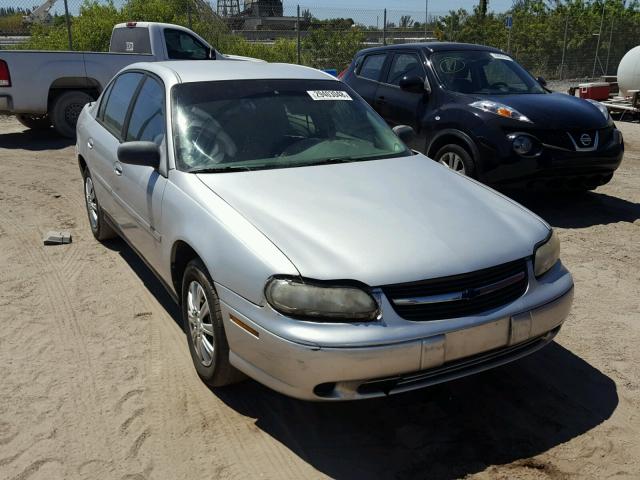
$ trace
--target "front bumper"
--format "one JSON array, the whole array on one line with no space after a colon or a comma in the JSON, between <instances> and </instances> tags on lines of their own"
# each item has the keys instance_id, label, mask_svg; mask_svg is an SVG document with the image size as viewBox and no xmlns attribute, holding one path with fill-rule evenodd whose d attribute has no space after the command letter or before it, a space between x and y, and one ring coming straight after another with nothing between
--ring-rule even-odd
<instances>
[{"instance_id":1,"label":"front bumper","mask_svg":"<svg viewBox=\"0 0 640 480\"><path fill-rule=\"evenodd\" d=\"M564 270L556 273L564 291L545 302L525 309L500 310L494 314L461 322L454 320L426 322L408 322L405 331L406 340L358 346L344 342L345 346L302 343L284 338L264 328L240 311L242 302L222 286L217 286L220 297L225 329L230 347L230 361L237 368L256 380L277 391L296 398L311 400L343 400L369 398L411 390L461 377L509 362L533 352L551 341L569 313L573 297L573 286L569 273ZM409 334L425 326L431 328L433 333L410 338ZM360 329L375 328L361 324Z\"/></svg>"},{"instance_id":2,"label":"front bumper","mask_svg":"<svg viewBox=\"0 0 640 480\"><path fill-rule=\"evenodd\" d=\"M528 157L519 156L512 151L510 144L498 149L491 147L487 142L480 147L481 163L480 178L483 182L494 185L522 185L528 187L579 187L583 186L595 187L610 180L613 173L621 164L624 153L624 145L620 132L614 128L613 139L607 144L594 151L584 152L571 151L544 144L538 156Z\"/></svg>"}]
</instances>

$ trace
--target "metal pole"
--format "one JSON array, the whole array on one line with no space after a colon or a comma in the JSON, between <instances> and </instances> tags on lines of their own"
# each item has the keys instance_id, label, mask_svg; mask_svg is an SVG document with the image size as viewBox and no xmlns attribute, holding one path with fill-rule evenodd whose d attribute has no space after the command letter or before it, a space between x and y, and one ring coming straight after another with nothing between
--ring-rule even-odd
<instances>
[{"instance_id":1,"label":"metal pole","mask_svg":"<svg viewBox=\"0 0 640 480\"><path fill-rule=\"evenodd\" d=\"M297 19L296 24L297 46L297 64L301 64L301 47L300 26L300 5L297 5Z\"/></svg>"},{"instance_id":2,"label":"metal pole","mask_svg":"<svg viewBox=\"0 0 640 480\"><path fill-rule=\"evenodd\" d=\"M508 30L508 38L507 53L510 53L511 51L511 35L513 27L512 25Z\"/></svg>"},{"instance_id":3,"label":"metal pole","mask_svg":"<svg viewBox=\"0 0 640 480\"><path fill-rule=\"evenodd\" d=\"M386 38L387 18L387 11L385 7L383 17L383 45L386 45Z\"/></svg>"},{"instance_id":4,"label":"metal pole","mask_svg":"<svg viewBox=\"0 0 640 480\"><path fill-rule=\"evenodd\" d=\"M594 60L592 75L592 78L595 78L595 72L598 59L598 55L604 20L605 8L606 0L603 0L602 14L601 19L600 29L599 31L597 45L595 53Z\"/></svg>"},{"instance_id":5,"label":"metal pole","mask_svg":"<svg viewBox=\"0 0 640 480\"><path fill-rule=\"evenodd\" d=\"M68 42L69 50L73 50L72 38L71 25L69 13L67 0L64 0L65 16L68 35Z\"/></svg>"},{"instance_id":6,"label":"metal pole","mask_svg":"<svg viewBox=\"0 0 640 480\"><path fill-rule=\"evenodd\" d=\"M188 21L188 25L189 29L192 29L192 25L191 6L191 0L187 0L187 9Z\"/></svg>"},{"instance_id":7,"label":"metal pole","mask_svg":"<svg viewBox=\"0 0 640 480\"><path fill-rule=\"evenodd\" d=\"M605 75L608 75L608 68L609 62L612 43L612 36L615 16L612 15L611 25L610 30L609 43L607 53L606 63L605 70Z\"/></svg>"},{"instance_id":8,"label":"metal pole","mask_svg":"<svg viewBox=\"0 0 640 480\"><path fill-rule=\"evenodd\" d=\"M428 8L429 0L425 0L425 26L424 30L425 42L427 39L428 35L427 31L428 19Z\"/></svg>"},{"instance_id":9,"label":"metal pole","mask_svg":"<svg viewBox=\"0 0 640 480\"><path fill-rule=\"evenodd\" d=\"M564 66L566 51L567 39L568 29L569 19L569 15L567 15L565 25L564 36L561 63L559 75L561 81L563 78L563 74Z\"/></svg>"}]
</instances>

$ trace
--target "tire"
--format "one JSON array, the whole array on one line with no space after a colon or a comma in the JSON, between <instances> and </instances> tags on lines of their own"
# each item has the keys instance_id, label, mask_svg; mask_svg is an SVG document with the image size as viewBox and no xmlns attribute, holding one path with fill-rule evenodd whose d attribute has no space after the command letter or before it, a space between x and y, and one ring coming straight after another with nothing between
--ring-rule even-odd
<instances>
[{"instance_id":1,"label":"tire","mask_svg":"<svg viewBox=\"0 0 640 480\"><path fill-rule=\"evenodd\" d=\"M469 177L476 178L476 173L475 162L467 150L461 146L456 144L447 144L439 149L435 156L435 160L451 169Z\"/></svg>"},{"instance_id":2,"label":"tire","mask_svg":"<svg viewBox=\"0 0 640 480\"><path fill-rule=\"evenodd\" d=\"M47 130L51 127L51 122L47 114L41 115L35 115L19 114L15 117L21 124L28 128L36 131Z\"/></svg>"},{"instance_id":3,"label":"tire","mask_svg":"<svg viewBox=\"0 0 640 480\"><path fill-rule=\"evenodd\" d=\"M50 113L51 121L56 131L62 136L69 138L75 138L76 134L76 125L78 117L84 105L92 101L92 97L85 93L80 91L68 91L58 96L54 101Z\"/></svg>"},{"instance_id":4,"label":"tire","mask_svg":"<svg viewBox=\"0 0 640 480\"><path fill-rule=\"evenodd\" d=\"M221 387L235 383L245 378L243 374L233 367L229 362L229 348L224 328L218 297L213 287L213 283L202 261L194 258L186 267L182 282L181 303L183 319L189 348L194 366L201 379L208 385L212 387Z\"/></svg>"},{"instance_id":5,"label":"tire","mask_svg":"<svg viewBox=\"0 0 640 480\"><path fill-rule=\"evenodd\" d=\"M103 211L98 202L92 177L87 167L83 172L85 204L87 211L90 228L95 239L101 242L116 237L117 235L111 226L107 222Z\"/></svg>"}]
</instances>

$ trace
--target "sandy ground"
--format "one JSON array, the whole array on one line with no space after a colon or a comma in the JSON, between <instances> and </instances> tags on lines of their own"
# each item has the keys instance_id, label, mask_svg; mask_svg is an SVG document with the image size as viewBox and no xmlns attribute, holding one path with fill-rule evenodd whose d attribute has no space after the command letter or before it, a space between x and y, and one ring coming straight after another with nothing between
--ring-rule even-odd
<instances>
[{"instance_id":1,"label":"sandy ground","mask_svg":"<svg viewBox=\"0 0 640 480\"><path fill-rule=\"evenodd\" d=\"M288 399L251 381L223 390L211 391L196 377L175 307L149 271L121 240L102 246L92 239L83 204L82 185L71 145L49 134L30 134L12 119L0 119L0 479L153 478L155 479L232 478L298 479L305 478L555 478L640 478L640 133L640 125L621 124L629 146L624 163L610 184L578 199L547 195L519 194L515 197L556 226L563 242L563 259L575 275L576 295L573 311L555 343L524 360L490 372L426 390L380 400L341 404L312 404ZM73 234L72 245L43 247L41 237L50 228L69 229Z\"/></svg>"}]
</instances>

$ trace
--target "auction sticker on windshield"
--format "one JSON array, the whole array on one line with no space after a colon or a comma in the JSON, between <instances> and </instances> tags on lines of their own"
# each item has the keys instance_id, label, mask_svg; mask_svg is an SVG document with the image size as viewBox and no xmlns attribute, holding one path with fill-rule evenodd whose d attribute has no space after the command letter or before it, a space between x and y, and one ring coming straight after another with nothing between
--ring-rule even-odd
<instances>
[{"instance_id":1,"label":"auction sticker on windshield","mask_svg":"<svg viewBox=\"0 0 640 480\"><path fill-rule=\"evenodd\" d=\"M311 98L316 101L325 100L346 100L351 101L352 99L349 94L345 91L330 90L328 91L307 91Z\"/></svg>"}]
</instances>

